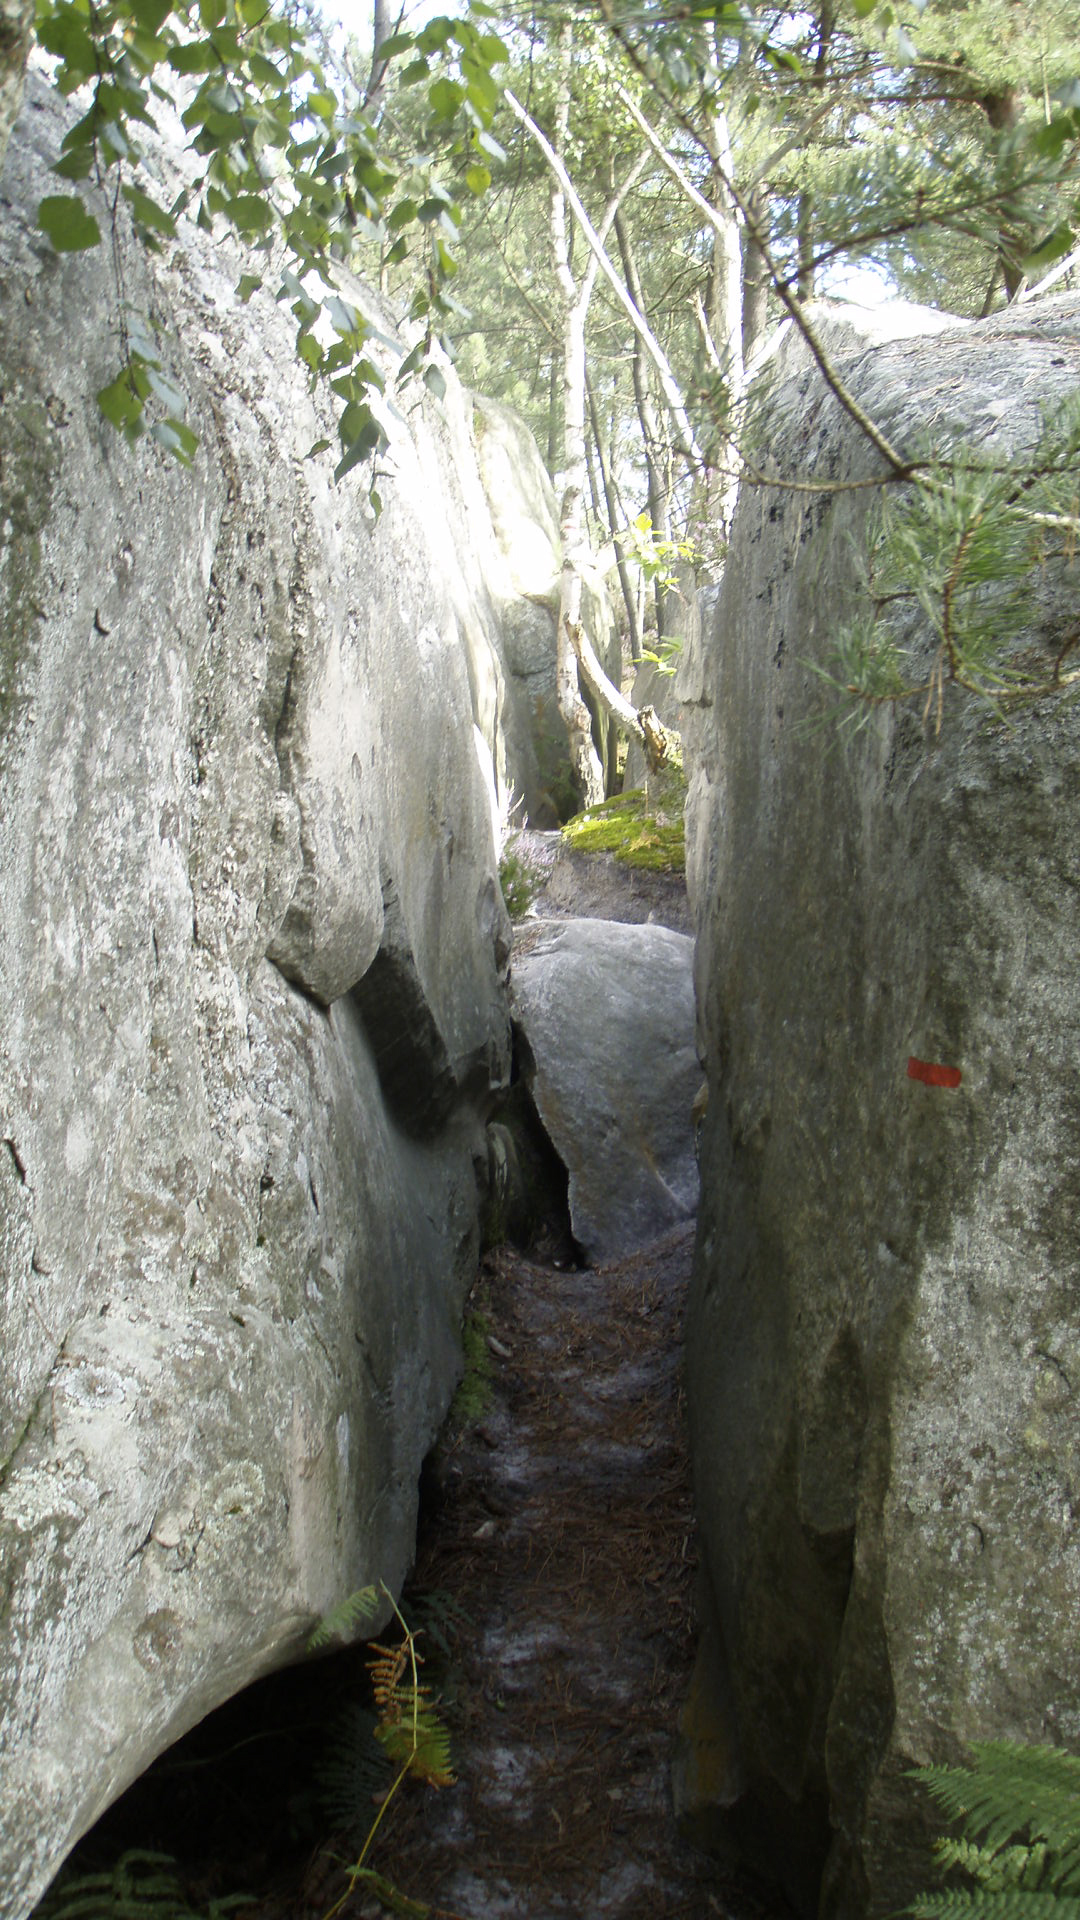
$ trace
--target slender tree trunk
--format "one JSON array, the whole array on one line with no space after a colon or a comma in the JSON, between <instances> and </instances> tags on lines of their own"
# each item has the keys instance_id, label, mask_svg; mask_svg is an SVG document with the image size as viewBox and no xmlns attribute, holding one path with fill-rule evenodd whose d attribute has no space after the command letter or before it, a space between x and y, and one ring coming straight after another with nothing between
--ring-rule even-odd
<instances>
[{"instance_id":1,"label":"slender tree trunk","mask_svg":"<svg viewBox=\"0 0 1080 1920\"><path fill-rule=\"evenodd\" d=\"M378 50L394 31L395 17L392 12L391 0L373 0L373 23L372 60L364 95L364 109L373 122L378 120L386 80L387 62L378 59Z\"/></svg>"},{"instance_id":2,"label":"slender tree trunk","mask_svg":"<svg viewBox=\"0 0 1080 1920\"><path fill-rule=\"evenodd\" d=\"M713 423L713 437L698 503L698 516L721 528L725 541L730 535L738 489L738 427L744 388L742 248L738 212L724 183L734 177L734 163L728 121L722 107L714 109L704 137L713 165L709 202L713 210L713 246L709 278L708 331L718 364L720 413Z\"/></svg>"},{"instance_id":3,"label":"slender tree trunk","mask_svg":"<svg viewBox=\"0 0 1080 1920\"><path fill-rule=\"evenodd\" d=\"M607 511L607 518L610 535L615 543L616 564L627 615L632 660L636 663L642 658L642 640L636 598L624 555L615 537L619 529L620 518L611 468L602 435L602 426L592 381L586 369L586 389L590 421Z\"/></svg>"},{"instance_id":4,"label":"slender tree trunk","mask_svg":"<svg viewBox=\"0 0 1080 1920\"><path fill-rule=\"evenodd\" d=\"M665 541L671 538L669 469L665 460L665 438L649 384L647 358L642 340L636 333L632 368L636 407L646 463L649 518L655 533ZM628 229L621 214L616 214L614 223L628 291L636 307L646 317L644 294ZM655 599L658 641L672 632L672 595L656 586Z\"/></svg>"},{"instance_id":5,"label":"slender tree trunk","mask_svg":"<svg viewBox=\"0 0 1080 1920\"><path fill-rule=\"evenodd\" d=\"M1024 280L1020 259L1030 238L1018 210L1015 216L1007 199L1001 206L998 227L998 261L1007 299L1010 303L1022 287ZM1018 92L1011 86L982 97L981 104L998 143L1007 139L1014 131L1021 117L1022 107Z\"/></svg>"},{"instance_id":6,"label":"slender tree trunk","mask_svg":"<svg viewBox=\"0 0 1080 1920\"><path fill-rule=\"evenodd\" d=\"M563 486L560 511L562 558L557 636L556 687L558 707L569 738L572 771L585 807L604 798L603 768L592 738L592 716L580 690L577 659L568 628L581 629L582 579L578 561L585 539L586 446L585 441L585 309L572 274L567 199L560 178L551 174L550 230L553 264L562 310L562 452ZM572 30L568 21L560 29L557 44L557 81L554 152L560 159L565 150L571 97Z\"/></svg>"},{"instance_id":7,"label":"slender tree trunk","mask_svg":"<svg viewBox=\"0 0 1080 1920\"><path fill-rule=\"evenodd\" d=\"M768 272L762 249L747 230L743 238L742 350L744 366L748 364L754 348L765 333L768 315ZM758 182L750 189L747 196L747 203L753 222L759 226L764 219L767 191L766 183Z\"/></svg>"},{"instance_id":8,"label":"slender tree trunk","mask_svg":"<svg viewBox=\"0 0 1080 1920\"><path fill-rule=\"evenodd\" d=\"M798 244L798 268L797 289L798 297L803 303L812 300L815 293L815 230L813 194L808 188L799 193L797 216ZM829 55L836 22L836 0L822 0L817 27L817 45L813 73L814 86L824 87L827 77Z\"/></svg>"},{"instance_id":9,"label":"slender tree trunk","mask_svg":"<svg viewBox=\"0 0 1080 1920\"><path fill-rule=\"evenodd\" d=\"M547 426L547 454L546 463L549 476L554 483L557 471L559 440L559 363L557 354L553 346L550 357L548 417Z\"/></svg>"}]
</instances>

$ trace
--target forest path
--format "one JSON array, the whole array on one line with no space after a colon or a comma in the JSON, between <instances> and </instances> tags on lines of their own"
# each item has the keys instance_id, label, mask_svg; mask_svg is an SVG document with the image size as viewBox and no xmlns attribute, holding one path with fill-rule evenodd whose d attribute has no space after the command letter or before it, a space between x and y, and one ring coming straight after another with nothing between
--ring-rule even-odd
<instances>
[{"instance_id":1,"label":"forest path","mask_svg":"<svg viewBox=\"0 0 1080 1920\"><path fill-rule=\"evenodd\" d=\"M691 1226L598 1271L542 1265L506 1250L489 1257L473 1295L495 1358L490 1405L478 1425L464 1433L442 1461L439 1492L420 1537L415 1588L449 1593L469 1622L457 1635L446 1689L457 1783L436 1793L414 1791L394 1809L370 1859L397 1889L438 1913L474 1920L653 1920L760 1913L748 1890L721 1886L715 1865L678 1838L671 1809L670 1764L679 1711L691 1668L694 1526L684 1425L681 1330L693 1245ZM380 1910L357 1889L348 1911L366 1920Z\"/></svg>"}]
</instances>

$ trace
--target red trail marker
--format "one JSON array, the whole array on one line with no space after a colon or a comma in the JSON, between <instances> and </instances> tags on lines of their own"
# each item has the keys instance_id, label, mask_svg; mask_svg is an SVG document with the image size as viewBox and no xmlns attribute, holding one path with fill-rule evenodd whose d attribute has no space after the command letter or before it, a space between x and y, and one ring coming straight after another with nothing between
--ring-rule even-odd
<instances>
[{"instance_id":1,"label":"red trail marker","mask_svg":"<svg viewBox=\"0 0 1080 1920\"><path fill-rule=\"evenodd\" d=\"M907 1076L928 1085L954 1089L961 1084L962 1072L956 1067L927 1062L910 1055L907 1065Z\"/></svg>"}]
</instances>

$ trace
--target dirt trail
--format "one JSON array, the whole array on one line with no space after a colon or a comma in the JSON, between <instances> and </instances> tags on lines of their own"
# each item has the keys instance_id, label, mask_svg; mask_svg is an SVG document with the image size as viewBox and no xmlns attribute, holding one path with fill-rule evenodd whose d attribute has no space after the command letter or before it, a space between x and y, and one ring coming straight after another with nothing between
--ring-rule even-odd
<instances>
[{"instance_id":1,"label":"dirt trail","mask_svg":"<svg viewBox=\"0 0 1080 1920\"><path fill-rule=\"evenodd\" d=\"M456 1700L449 1705L458 1783L398 1808L374 1863L407 1895L468 1920L661 1920L664 1916L757 1915L763 1912L747 1889L719 1883L716 1866L678 1839L670 1809L669 1768L677 1719L692 1660L693 1520L683 1424L681 1321L692 1250L692 1230L683 1229L638 1255L599 1271L559 1270L504 1252L488 1260L476 1293L497 1355L490 1409L442 1463L442 1493L422 1533L415 1585L450 1592L472 1623L458 1638ZM353 1913L377 1912L354 1896Z\"/></svg>"}]
</instances>

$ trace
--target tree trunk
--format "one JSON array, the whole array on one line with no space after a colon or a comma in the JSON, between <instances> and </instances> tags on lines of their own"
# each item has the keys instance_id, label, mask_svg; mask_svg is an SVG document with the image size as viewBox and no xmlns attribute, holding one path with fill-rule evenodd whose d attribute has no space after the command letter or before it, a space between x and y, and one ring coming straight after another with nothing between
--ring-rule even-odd
<instances>
[{"instance_id":1,"label":"tree trunk","mask_svg":"<svg viewBox=\"0 0 1080 1920\"><path fill-rule=\"evenodd\" d=\"M753 351L767 327L769 275L761 247L747 230L743 239L742 349L744 365L748 364ZM763 223L768 188L764 182L758 182L747 193L747 206L755 226Z\"/></svg>"},{"instance_id":2,"label":"tree trunk","mask_svg":"<svg viewBox=\"0 0 1080 1920\"><path fill-rule=\"evenodd\" d=\"M798 249L798 271L797 286L798 298L804 303L814 299L816 281L814 204L812 191L805 189L799 193L797 215ZM817 27L817 47L813 72L814 86L824 87L827 76L828 60L836 22L836 0L822 0Z\"/></svg>"},{"instance_id":3,"label":"tree trunk","mask_svg":"<svg viewBox=\"0 0 1080 1920\"><path fill-rule=\"evenodd\" d=\"M580 690L577 659L568 628L581 626L582 580L577 559L585 541L586 444L585 439L585 309L571 269L566 197L559 177L551 175L550 236L554 270L562 308L563 484L560 513L562 562L557 633L556 700L568 736L572 771L584 806L595 804L605 796L601 763L592 738L592 716ZM572 30L568 21L560 29L557 44L557 80L554 151L560 158L565 150L571 94Z\"/></svg>"},{"instance_id":4,"label":"tree trunk","mask_svg":"<svg viewBox=\"0 0 1080 1920\"><path fill-rule=\"evenodd\" d=\"M1018 214L1014 217L1011 203L1006 199L1000 208L998 228L998 262L1008 302L1012 301L1023 285L1024 277L1020 261L1032 238ZM1008 86L999 91L987 94L980 102L999 144L1014 132L1021 117L1022 107L1019 95L1015 88Z\"/></svg>"},{"instance_id":5,"label":"tree trunk","mask_svg":"<svg viewBox=\"0 0 1080 1920\"><path fill-rule=\"evenodd\" d=\"M378 49L392 35L394 23L391 13L390 0L373 0L373 23L372 60L364 97L364 110L373 121L377 121L385 85L387 62L377 59Z\"/></svg>"},{"instance_id":6,"label":"tree trunk","mask_svg":"<svg viewBox=\"0 0 1080 1920\"><path fill-rule=\"evenodd\" d=\"M34 0L0 0L0 174L2 170L8 137L20 110L26 63L32 41L35 12Z\"/></svg>"},{"instance_id":7,"label":"tree trunk","mask_svg":"<svg viewBox=\"0 0 1080 1920\"><path fill-rule=\"evenodd\" d=\"M546 463L549 476L554 484L558 466L559 432L559 365L557 355L553 346L550 358L549 379L549 394L547 432L547 452Z\"/></svg>"},{"instance_id":8,"label":"tree trunk","mask_svg":"<svg viewBox=\"0 0 1080 1920\"><path fill-rule=\"evenodd\" d=\"M642 636L638 615L637 602L623 553L615 537L619 529L620 518L610 463L603 443L601 422L592 382L586 368L586 386L589 414L607 511L609 533L615 544L616 564L627 615L632 660L637 664L642 658Z\"/></svg>"},{"instance_id":9,"label":"tree trunk","mask_svg":"<svg viewBox=\"0 0 1080 1920\"><path fill-rule=\"evenodd\" d=\"M640 336L635 335L632 369L636 405L646 465L649 518L655 533L663 540L671 539L669 470L666 456L667 446L649 384L646 353ZM629 294L638 310L645 316L644 294L629 233L621 214L616 214L614 223ZM662 590L657 582L655 600L658 642L672 632L672 595Z\"/></svg>"}]
</instances>

